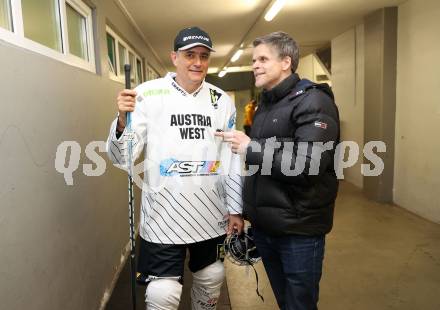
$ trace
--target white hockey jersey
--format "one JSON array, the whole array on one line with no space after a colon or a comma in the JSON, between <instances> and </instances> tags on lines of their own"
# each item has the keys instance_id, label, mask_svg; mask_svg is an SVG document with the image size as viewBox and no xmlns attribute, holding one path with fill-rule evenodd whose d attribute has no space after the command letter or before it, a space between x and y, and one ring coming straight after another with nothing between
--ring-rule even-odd
<instances>
[{"instance_id":1,"label":"white hockey jersey","mask_svg":"<svg viewBox=\"0 0 440 310\"><path fill-rule=\"evenodd\" d=\"M232 153L229 146L213 135L218 130L226 131L235 128L235 107L227 94L217 87L205 82L191 95L176 83L174 73L169 73L163 78L146 82L135 88L137 93L135 110L131 115L131 126L133 134L124 133L117 140L116 133L117 119L113 121L107 143L107 153L115 165L128 170L128 141L132 138L133 161L144 151L142 195L140 231L142 238L149 242L167 244L186 244L211 239L224 234L228 223L228 214L238 214L242 212L242 202L241 193L242 187L240 157Z\"/></svg>"}]
</instances>

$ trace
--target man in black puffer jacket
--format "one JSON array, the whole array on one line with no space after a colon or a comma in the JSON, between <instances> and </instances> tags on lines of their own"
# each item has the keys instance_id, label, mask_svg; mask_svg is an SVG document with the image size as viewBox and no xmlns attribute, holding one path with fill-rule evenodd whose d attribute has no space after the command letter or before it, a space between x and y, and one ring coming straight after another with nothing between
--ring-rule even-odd
<instances>
[{"instance_id":1,"label":"man in black puffer jacket","mask_svg":"<svg viewBox=\"0 0 440 310\"><path fill-rule=\"evenodd\" d=\"M253 69L257 87L263 87L261 99L255 115L249 138L240 131L219 133L231 146L234 153L246 153L246 162L249 172L245 179L243 191L244 213L252 224L256 244L261 256L280 309L309 310L316 310L319 294L319 283L321 276L325 242L325 236L332 228L335 199L337 195L338 183L334 167L335 149L338 142L340 129L338 111L331 91L327 84L317 84L299 77L295 72L298 66L299 54L296 42L285 32L276 32L256 39L253 43Z\"/></svg>"}]
</instances>

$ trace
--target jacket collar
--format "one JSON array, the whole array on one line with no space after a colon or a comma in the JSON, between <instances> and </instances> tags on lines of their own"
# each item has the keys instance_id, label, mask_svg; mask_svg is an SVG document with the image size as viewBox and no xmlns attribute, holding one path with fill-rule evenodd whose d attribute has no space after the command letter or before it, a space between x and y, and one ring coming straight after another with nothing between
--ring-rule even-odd
<instances>
[{"instance_id":1,"label":"jacket collar","mask_svg":"<svg viewBox=\"0 0 440 310\"><path fill-rule=\"evenodd\" d=\"M276 103L289 94L298 82L300 80L298 74L294 73L293 73L282 81L277 85L269 91L263 90L262 95L262 102L265 103L269 103L273 104Z\"/></svg>"}]
</instances>

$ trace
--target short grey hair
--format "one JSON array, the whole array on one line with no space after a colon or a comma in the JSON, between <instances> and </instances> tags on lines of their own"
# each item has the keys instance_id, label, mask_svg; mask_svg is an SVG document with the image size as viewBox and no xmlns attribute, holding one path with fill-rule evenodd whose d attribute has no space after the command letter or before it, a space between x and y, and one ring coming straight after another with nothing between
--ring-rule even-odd
<instances>
[{"instance_id":1,"label":"short grey hair","mask_svg":"<svg viewBox=\"0 0 440 310\"><path fill-rule=\"evenodd\" d=\"M297 69L299 61L299 50L298 46L296 42L290 35L286 33L281 31L277 31L257 38L253 42L253 47L256 47L261 44L271 45L277 52L280 59L281 59L287 56L291 58L291 69L294 73Z\"/></svg>"}]
</instances>

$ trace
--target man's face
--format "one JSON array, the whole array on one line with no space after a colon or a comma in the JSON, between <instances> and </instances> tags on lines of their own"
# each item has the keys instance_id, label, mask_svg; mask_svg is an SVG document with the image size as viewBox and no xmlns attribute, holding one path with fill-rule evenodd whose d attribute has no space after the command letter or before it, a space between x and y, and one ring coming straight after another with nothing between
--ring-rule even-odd
<instances>
[{"instance_id":1,"label":"man's face","mask_svg":"<svg viewBox=\"0 0 440 310\"><path fill-rule=\"evenodd\" d=\"M253 48L253 70L255 78L255 87L262 87L267 90L270 90L290 74L290 66L291 62L290 57L285 57L282 59L279 57L277 52L274 47L266 44L261 44Z\"/></svg>"},{"instance_id":2,"label":"man's face","mask_svg":"<svg viewBox=\"0 0 440 310\"><path fill-rule=\"evenodd\" d=\"M171 53L171 57L174 64L176 68L176 73L178 78L186 83L193 84L199 84L203 81L206 76L208 69L209 64L210 52L206 47L201 46L197 46L187 50L174 52Z\"/></svg>"}]
</instances>

